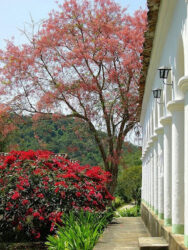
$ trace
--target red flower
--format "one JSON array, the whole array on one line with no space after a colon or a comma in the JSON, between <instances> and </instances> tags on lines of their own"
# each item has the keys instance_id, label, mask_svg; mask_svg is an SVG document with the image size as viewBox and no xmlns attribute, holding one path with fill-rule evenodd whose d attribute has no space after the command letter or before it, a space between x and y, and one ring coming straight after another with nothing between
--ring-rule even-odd
<instances>
[{"instance_id":1,"label":"red flower","mask_svg":"<svg viewBox=\"0 0 188 250\"><path fill-rule=\"evenodd\" d=\"M36 239L40 238L40 233L39 232L33 237Z\"/></svg>"},{"instance_id":2,"label":"red flower","mask_svg":"<svg viewBox=\"0 0 188 250\"><path fill-rule=\"evenodd\" d=\"M22 160L28 160L26 159L35 160L36 158L36 153L32 150L30 150L26 152L22 152L19 158Z\"/></svg>"},{"instance_id":3,"label":"red flower","mask_svg":"<svg viewBox=\"0 0 188 250\"><path fill-rule=\"evenodd\" d=\"M91 208L87 207L84 207L83 210L86 211L90 211L91 212L92 211Z\"/></svg>"},{"instance_id":4,"label":"red flower","mask_svg":"<svg viewBox=\"0 0 188 250\"><path fill-rule=\"evenodd\" d=\"M108 192L107 193L105 196L105 200L106 199L114 200L116 198L114 197Z\"/></svg>"},{"instance_id":5,"label":"red flower","mask_svg":"<svg viewBox=\"0 0 188 250\"><path fill-rule=\"evenodd\" d=\"M16 159L16 157L12 155L8 155L10 156L7 156L4 162L6 164L12 164Z\"/></svg>"},{"instance_id":6,"label":"red flower","mask_svg":"<svg viewBox=\"0 0 188 250\"><path fill-rule=\"evenodd\" d=\"M33 215L35 217L39 217L40 215L40 213L38 212L34 212Z\"/></svg>"},{"instance_id":7,"label":"red flower","mask_svg":"<svg viewBox=\"0 0 188 250\"><path fill-rule=\"evenodd\" d=\"M43 216L39 216L39 220L42 220L40 221L44 220L44 217Z\"/></svg>"},{"instance_id":8,"label":"red flower","mask_svg":"<svg viewBox=\"0 0 188 250\"><path fill-rule=\"evenodd\" d=\"M63 186L65 186L63 187L68 188L67 184L63 181L59 181L61 182L57 182L56 181L55 186L60 186L58 185Z\"/></svg>"},{"instance_id":9,"label":"red flower","mask_svg":"<svg viewBox=\"0 0 188 250\"><path fill-rule=\"evenodd\" d=\"M33 210L33 208L30 208L28 209L26 214L29 215L27 214L32 214Z\"/></svg>"},{"instance_id":10,"label":"red flower","mask_svg":"<svg viewBox=\"0 0 188 250\"><path fill-rule=\"evenodd\" d=\"M25 199L25 200L22 201L23 206L24 205L28 204L29 201Z\"/></svg>"},{"instance_id":11,"label":"red flower","mask_svg":"<svg viewBox=\"0 0 188 250\"><path fill-rule=\"evenodd\" d=\"M55 223L51 223L51 225L50 232L54 231L55 227Z\"/></svg>"},{"instance_id":12,"label":"red flower","mask_svg":"<svg viewBox=\"0 0 188 250\"><path fill-rule=\"evenodd\" d=\"M15 200L19 198L20 196L19 192L15 191L13 195L10 197L14 200Z\"/></svg>"},{"instance_id":13,"label":"red flower","mask_svg":"<svg viewBox=\"0 0 188 250\"><path fill-rule=\"evenodd\" d=\"M19 223L17 227L18 230L21 231L23 227L21 227L23 226Z\"/></svg>"},{"instance_id":14,"label":"red flower","mask_svg":"<svg viewBox=\"0 0 188 250\"><path fill-rule=\"evenodd\" d=\"M42 175L43 173L44 172L40 169L35 169L33 172L33 174L38 175Z\"/></svg>"},{"instance_id":15,"label":"red flower","mask_svg":"<svg viewBox=\"0 0 188 250\"><path fill-rule=\"evenodd\" d=\"M30 186L29 181L27 176L27 178L23 177L19 177L20 185L23 186Z\"/></svg>"},{"instance_id":16,"label":"red flower","mask_svg":"<svg viewBox=\"0 0 188 250\"><path fill-rule=\"evenodd\" d=\"M78 190L80 187L76 182L74 185Z\"/></svg>"},{"instance_id":17,"label":"red flower","mask_svg":"<svg viewBox=\"0 0 188 250\"><path fill-rule=\"evenodd\" d=\"M76 204L74 201L70 204L73 206L77 205Z\"/></svg>"},{"instance_id":18,"label":"red flower","mask_svg":"<svg viewBox=\"0 0 188 250\"><path fill-rule=\"evenodd\" d=\"M34 229L32 229L31 232L33 234L35 234L36 233Z\"/></svg>"},{"instance_id":19,"label":"red flower","mask_svg":"<svg viewBox=\"0 0 188 250\"><path fill-rule=\"evenodd\" d=\"M63 190L61 193L61 196L64 200L65 196L65 192Z\"/></svg>"},{"instance_id":20,"label":"red flower","mask_svg":"<svg viewBox=\"0 0 188 250\"><path fill-rule=\"evenodd\" d=\"M79 197L81 196L81 193L80 192L76 192L76 196Z\"/></svg>"},{"instance_id":21,"label":"red flower","mask_svg":"<svg viewBox=\"0 0 188 250\"><path fill-rule=\"evenodd\" d=\"M44 195L41 193L40 193L36 195L38 196L36 197L43 198L44 198Z\"/></svg>"},{"instance_id":22,"label":"red flower","mask_svg":"<svg viewBox=\"0 0 188 250\"><path fill-rule=\"evenodd\" d=\"M10 207L12 207L14 205L10 202L8 202L7 206Z\"/></svg>"},{"instance_id":23,"label":"red flower","mask_svg":"<svg viewBox=\"0 0 188 250\"><path fill-rule=\"evenodd\" d=\"M104 197L100 194L102 193L97 193L96 196L97 199L102 200L103 198Z\"/></svg>"},{"instance_id":24,"label":"red flower","mask_svg":"<svg viewBox=\"0 0 188 250\"><path fill-rule=\"evenodd\" d=\"M24 189L21 185L17 184L16 186L18 189L23 191Z\"/></svg>"},{"instance_id":25,"label":"red flower","mask_svg":"<svg viewBox=\"0 0 188 250\"><path fill-rule=\"evenodd\" d=\"M93 201L92 204L94 205L98 205L97 201Z\"/></svg>"}]
</instances>

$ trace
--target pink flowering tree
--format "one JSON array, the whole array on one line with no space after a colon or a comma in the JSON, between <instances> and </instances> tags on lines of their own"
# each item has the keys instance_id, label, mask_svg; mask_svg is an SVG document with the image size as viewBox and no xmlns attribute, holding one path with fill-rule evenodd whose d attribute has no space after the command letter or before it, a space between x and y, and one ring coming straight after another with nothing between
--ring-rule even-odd
<instances>
[{"instance_id":1,"label":"pink flowering tree","mask_svg":"<svg viewBox=\"0 0 188 250\"><path fill-rule=\"evenodd\" d=\"M68 0L59 5L59 10L50 12L48 19L43 22L39 31L31 36L27 35L29 42L19 47L8 41L6 51L0 51L1 90L8 94L7 104L17 112L27 112L35 114L54 114L61 117L74 117L84 121L94 136L102 157L106 171L111 171L113 182L107 188L113 193L117 184L118 166L122 152L122 146L126 135L134 126L137 121L137 111L139 104L139 77L141 66L141 56L144 37L143 35L146 27L146 12L141 10L136 11L132 17L127 12L112 0L99 0L89 1ZM107 133L105 142L101 137L99 133L101 129Z\"/></svg>"},{"instance_id":2,"label":"pink flowering tree","mask_svg":"<svg viewBox=\"0 0 188 250\"><path fill-rule=\"evenodd\" d=\"M15 124L12 122L12 118L10 113L11 109L7 105L1 104L0 105L0 152L2 152L7 149L8 144L7 146L7 141L9 136L16 128Z\"/></svg>"}]
</instances>

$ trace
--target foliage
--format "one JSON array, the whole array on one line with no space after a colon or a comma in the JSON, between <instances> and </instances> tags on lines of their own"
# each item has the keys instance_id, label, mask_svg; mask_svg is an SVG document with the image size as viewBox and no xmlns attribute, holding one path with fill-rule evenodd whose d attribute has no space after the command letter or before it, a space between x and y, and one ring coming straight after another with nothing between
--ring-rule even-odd
<instances>
[{"instance_id":1,"label":"foliage","mask_svg":"<svg viewBox=\"0 0 188 250\"><path fill-rule=\"evenodd\" d=\"M60 156L55 156L52 152L46 151L33 151L31 150L26 152L22 151L13 151L6 156L0 156L0 228L1 238L5 241L9 240L13 241L45 239L46 235L55 230L55 223L62 223L61 219L62 213L73 209L94 210L103 211L107 205L113 198L107 190L105 186L110 180L110 173L103 170L99 167L90 167L89 165L81 166L76 162L72 162Z\"/></svg>"},{"instance_id":2,"label":"foliage","mask_svg":"<svg viewBox=\"0 0 188 250\"><path fill-rule=\"evenodd\" d=\"M118 183L115 194L119 196L126 202L130 202L131 200L135 200L136 204L140 205L141 193L141 180L142 170L141 166L133 166L126 169L124 169L118 179Z\"/></svg>"},{"instance_id":3,"label":"foliage","mask_svg":"<svg viewBox=\"0 0 188 250\"><path fill-rule=\"evenodd\" d=\"M11 116L9 112L10 110L6 105L2 104L0 104L0 152L2 152L7 149L7 141L10 137L12 134L12 133L16 128L16 127L13 122L12 124L11 117Z\"/></svg>"},{"instance_id":4,"label":"foliage","mask_svg":"<svg viewBox=\"0 0 188 250\"><path fill-rule=\"evenodd\" d=\"M37 121L36 125L32 118L33 117L23 116L15 131L7 140L7 144L10 148L12 145L19 150L30 150L28 149L36 150L41 149L53 151L55 153L66 153L71 159L79 161L81 165L89 164L92 165L98 165L103 166L102 159L98 148L93 136L88 129L85 123L74 119L70 119L63 118L54 120L52 116L49 116ZM131 144L126 142L123 147L123 157L119 166L120 174L124 168L131 166L141 165L140 156L141 149ZM103 131L97 131L105 141L106 135Z\"/></svg>"},{"instance_id":5,"label":"foliage","mask_svg":"<svg viewBox=\"0 0 188 250\"><path fill-rule=\"evenodd\" d=\"M103 230L109 222L112 214L108 212L104 212L102 215L100 212L91 212L82 210L77 213L72 211L67 214L63 214L62 218L63 226L58 226L57 235L53 236L48 236L48 241L46 244L49 250L64 250L62 249L71 250L92 250L95 244Z\"/></svg>"},{"instance_id":6,"label":"foliage","mask_svg":"<svg viewBox=\"0 0 188 250\"><path fill-rule=\"evenodd\" d=\"M55 153L66 153L71 159L78 160L81 165L89 164L92 165L98 165L102 166L102 159L99 150L95 141L92 135L87 128L83 122L68 118L70 119L63 118L54 120L52 116L49 116L39 120L35 123L32 119L32 117L24 116L23 115L21 123L17 125L17 129L8 140L7 145L13 145L19 150L30 150L28 149L36 150L40 149L52 151ZM105 133L101 132L101 137L105 138Z\"/></svg>"},{"instance_id":7,"label":"foliage","mask_svg":"<svg viewBox=\"0 0 188 250\"><path fill-rule=\"evenodd\" d=\"M141 215L140 212L140 206L137 205L133 207L128 209L127 208L125 209L119 209L118 212L121 217L137 217Z\"/></svg>"},{"instance_id":8,"label":"foliage","mask_svg":"<svg viewBox=\"0 0 188 250\"><path fill-rule=\"evenodd\" d=\"M123 199L121 197L117 196L116 196L114 200L112 202L112 207L116 209L117 208L121 206L125 203Z\"/></svg>"},{"instance_id":9,"label":"foliage","mask_svg":"<svg viewBox=\"0 0 188 250\"><path fill-rule=\"evenodd\" d=\"M141 159L140 161L141 155L141 147L139 147L126 143L124 149L122 159L120 165L120 173L123 170L133 166L141 166L142 164Z\"/></svg>"},{"instance_id":10,"label":"foliage","mask_svg":"<svg viewBox=\"0 0 188 250\"><path fill-rule=\"evenodd\" d=\"M0 51L0 70L4 93L8 96L8 103L17 112L28 112L37 114L48 113L53 113L59 116L75 117L85 122L93 135L100 151L106 170L111 172L113 181L108 187L113 193L117 182L118 166L122 152L122 148L125 137L138 121L137 113L139 105L139 77L141 66L141 56L146 25L146 11L139 10L135 12L134 16L130 16L127 12L112 0L96 0L92 2L88 0L81 1L75 0L68 0L59 5L59 11L51 11L48 19L43 21L40 29L36 34L31 33L25 35L29 38L29 43L19 47L8 41L6 51ZM101 139L98 133L99 128L107 133L106 140Z\"/></svg>"}]
</instances>

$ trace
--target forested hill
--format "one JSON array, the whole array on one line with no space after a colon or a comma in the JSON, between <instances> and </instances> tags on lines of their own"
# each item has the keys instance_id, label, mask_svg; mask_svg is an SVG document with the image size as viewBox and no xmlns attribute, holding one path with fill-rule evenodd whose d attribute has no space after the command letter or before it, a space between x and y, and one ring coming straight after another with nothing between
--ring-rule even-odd
<instances>
[{"instance_id":1,"label":"forested hill","mask_svg":"<svg viewBox=\"0 0 188 250\"><path fill-rule=\"evenodd\" d=\"M84 123L79 122L72 119L56 119L58 120L46 119L40 120L37 124L33 123L31 117L23 117L23 120L16 131L12 134L8 141L8 144L13 146L12 150L13 149L24 150L34 149L32 150L43 149L52 151L56 153L67 153L71 159L79 160L81 164L102 165L102 160L97 146L94 139L91 134L88 130ZM124 148L125 153L123 163L124 166L135 165L140 165L140 149L132 145L128 144ZM101 137L105 137L105 133L101 132Z\"/></svg>"}]
</instances>

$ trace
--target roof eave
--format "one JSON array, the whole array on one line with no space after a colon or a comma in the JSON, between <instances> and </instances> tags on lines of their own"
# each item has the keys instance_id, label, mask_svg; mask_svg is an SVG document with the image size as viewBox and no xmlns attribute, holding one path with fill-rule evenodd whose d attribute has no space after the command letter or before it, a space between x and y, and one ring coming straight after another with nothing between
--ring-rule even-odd
<instances>
[{"instance_id":1,"label":"roof eave","mask_svg":"<svg viewBox=\"0 0 188 250\"><path fill-rule=\"evenodd\" d=\"M142 67L140 80L139 91L139 107L137 115L139 121L141 116L143 97L144 97L145 85L147 75L150 63L151 53L152 53L153 43L155 35L156 28L158 20L159 11L161 3L161 0L147 0L148 11L147 15L148 27L147 31L145 33L145 41L143 47L142 58L143 58L142 62L143 66Z\"/></svg>"}]
</instances>

